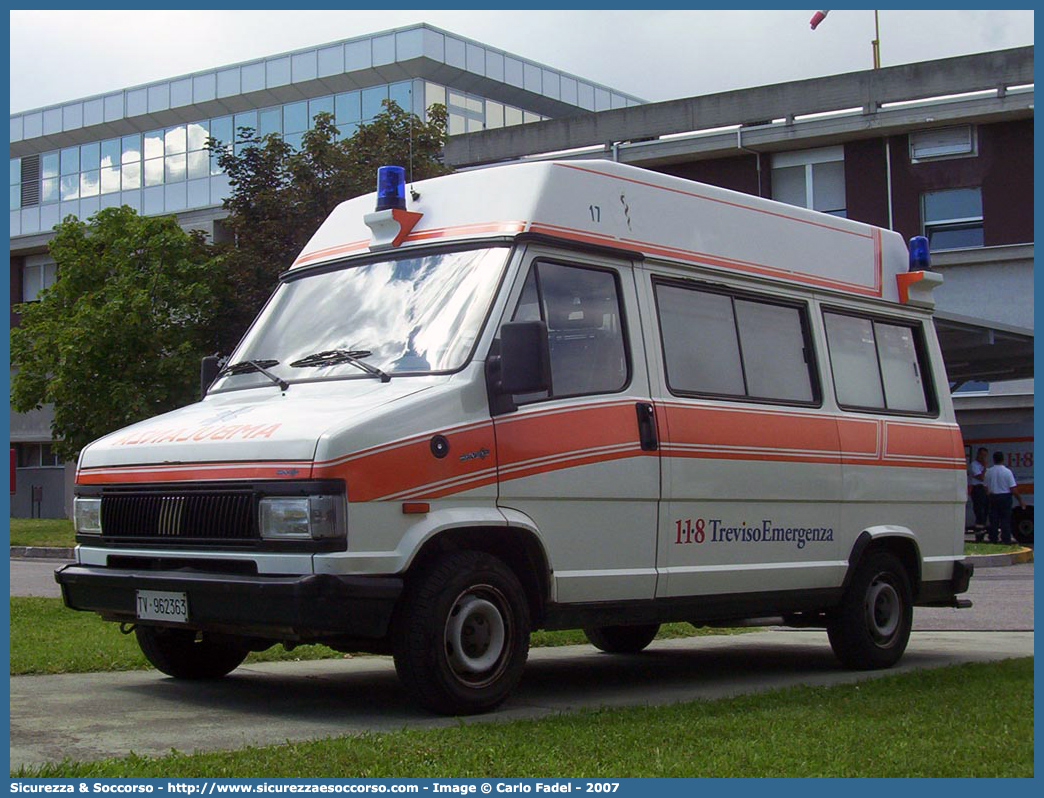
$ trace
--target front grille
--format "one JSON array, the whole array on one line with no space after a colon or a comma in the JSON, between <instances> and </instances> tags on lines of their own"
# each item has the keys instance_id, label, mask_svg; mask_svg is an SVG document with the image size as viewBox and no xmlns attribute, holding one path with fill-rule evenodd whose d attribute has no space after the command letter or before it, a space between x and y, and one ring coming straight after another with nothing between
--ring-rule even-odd
<instances>
[{"instance_id":1,"label":"front grille","mask_svg":"<svg viewBox=\"0 0 1044 798\"><path fill-rule=\"evenodd\" d=\"M103 494L101 508L103 539L111 541L143 541L174 544L212 540L227 543L253 543L259 539L255 494L250 490L234 491L138 492Z\"/></svg>"},{"instance_id":2,"label":"front grille","mask_svg":"<svg viewBox=\"0 0 1044 798\"><path fill-rule=\"evenodd\" d=\"M107 558L107 566L111 568L144 571L192 571L206 573L218 573L257 576L258 572L257 563L251 560L238 560L203 558L180 558L172 556L134 556L112 555Z\"/></svg>"}]
</instances>

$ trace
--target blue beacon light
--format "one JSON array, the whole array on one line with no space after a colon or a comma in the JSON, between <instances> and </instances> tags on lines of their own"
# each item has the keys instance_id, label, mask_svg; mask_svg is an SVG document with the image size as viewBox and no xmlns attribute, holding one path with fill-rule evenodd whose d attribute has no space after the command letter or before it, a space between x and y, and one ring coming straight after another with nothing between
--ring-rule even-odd
<instances>
[{"instance_id":1,"label":"blue beacon light","mask_svg":"<svg viewBox=\"0 0 1044 798\"><path fill-rule=\"evenodd\" d=\"M929 242L926 236L915 236L910 239L909 246L909 271L931 271Z\"/></svg>"},{"instance_id":2,"label":"blue beacon light","mask_svg":"<svg viewBox=\"0 0 1044 798\"><path fill-rule=\"evenodd\" d=\"M405 173L403 168L398 166L382 166L378 168L376 212L391 209L398 209L405 210L406 206L405 197Z\"/></svg>"}]
</instances>

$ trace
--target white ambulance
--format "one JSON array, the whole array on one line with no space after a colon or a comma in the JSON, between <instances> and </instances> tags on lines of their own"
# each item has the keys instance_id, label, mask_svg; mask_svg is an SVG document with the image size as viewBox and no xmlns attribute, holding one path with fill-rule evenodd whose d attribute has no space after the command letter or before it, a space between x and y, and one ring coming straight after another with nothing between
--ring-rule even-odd
<instances>
[{"instance_id":1,"label":"white ambulance","mask_svg":"<svg viewBox=\"0 0 1044 798\"><path fill-rule=\"evenodd\" d=\"M938 275L928 270L923 239L911 259L899 235L867 225L611 162L573 161L508 165L404 185L399 168L382 168L377 193L340 204L300 254L201 402L110 434L82 451L75 481L76 563L57 572L66 605L131 626L149 662L176 678L213 678L234 670L251 650L320 642L338 650L390 653L412 698L437 713L473 713L500 705L521 678L532 629L580 628L603 651L630 654L645 648L664 621L721 626L754 619L826 629L834 652L847 668L880 668L899 661L909 638L913 605L962 606L972 569L963 562L965 462L931 314Z\"/></svg>"}]
</instances>

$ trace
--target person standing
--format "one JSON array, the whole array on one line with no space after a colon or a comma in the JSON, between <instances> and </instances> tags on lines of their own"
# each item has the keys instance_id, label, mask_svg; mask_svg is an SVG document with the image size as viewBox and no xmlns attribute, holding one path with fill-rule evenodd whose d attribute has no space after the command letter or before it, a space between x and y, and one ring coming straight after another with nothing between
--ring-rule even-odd
<instances>
[{"instance_id":1,"label":"person standing","mask_svg":"<svg viewBox=\"0 0 1044 798\"><path fill-rule=\"evenodd\" d=\"M988 493L989 515L987 532L990 542L994 543L998 542L998 531L1001 543L1012 544L1011 524L1012 514L1012 497L1014 496L1021 508L1025 508L1025 503L1018 491L1017 483L1011 470L1003 465L1004 457L1003 452L994 452L992 466L985 471L984 482Z\"/></svg>"},{"instance_id":2,"label":"person standing","mask_svg":"<svg viewBox=\"0 0 1044 798\"><path fill-rule=\"evenodd\" d=\"M974 460L969 464L969 473L970 495L974 517L974 534L976 542L981 542L985 536L988 517L988 495L984 479L986 470L988 466L988 453L986 447L979 447Z\"/></svg>"}]
</instances>

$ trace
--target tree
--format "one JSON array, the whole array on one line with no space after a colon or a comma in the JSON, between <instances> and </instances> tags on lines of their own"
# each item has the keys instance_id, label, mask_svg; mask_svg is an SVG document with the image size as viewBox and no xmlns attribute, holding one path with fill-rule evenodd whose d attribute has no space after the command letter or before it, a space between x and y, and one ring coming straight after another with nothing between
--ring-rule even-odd
<instances>
[{"instance_id":1,"label":"tree","mask_svg":"<svg viewBox=\"0 0 1044 798\"><path fill-rule=\"evenodd\" d=\"M90 441L117 428L188 403L197 397L200 357L214 350L216 321L226 284L224 265L200 232L184 232L173 217L142 217L128 206L103 209L85 222L69 216L58 227L48 249L57 263L59 279L33 302L20 305L21 325L11 330L12 378L11 407L22 413L53 403L55 450L64 459L72 459Z\"/></svg>"},{"instance_id":2,"label":"tree","mask_svg":"<svg viewBox=\"0 0 1044 798\"><path fill-rule=\"evenodd\" d=\"M235 148L210 138L207 145L228 177L232 191L223 204L230 214L224 223L233 235L233 244L227 254L229 274L234 287L229 305L222 314L227 323L222 330L221 349L226 352L237 342L276 285L278 275L286 269L329 213L341 202L374 190L378 165L393 164L405 166L408 180L420 180L449 172L439 159L446 139L446 107L437 104L428 109L428 123L387 100L383 112L370 123L362 125L352 137L344 140L329 113L316 115L313 128L304 134L299 152L275 133L259 138L251 128L239 128Z\"/></svg>"}]
</instances>

